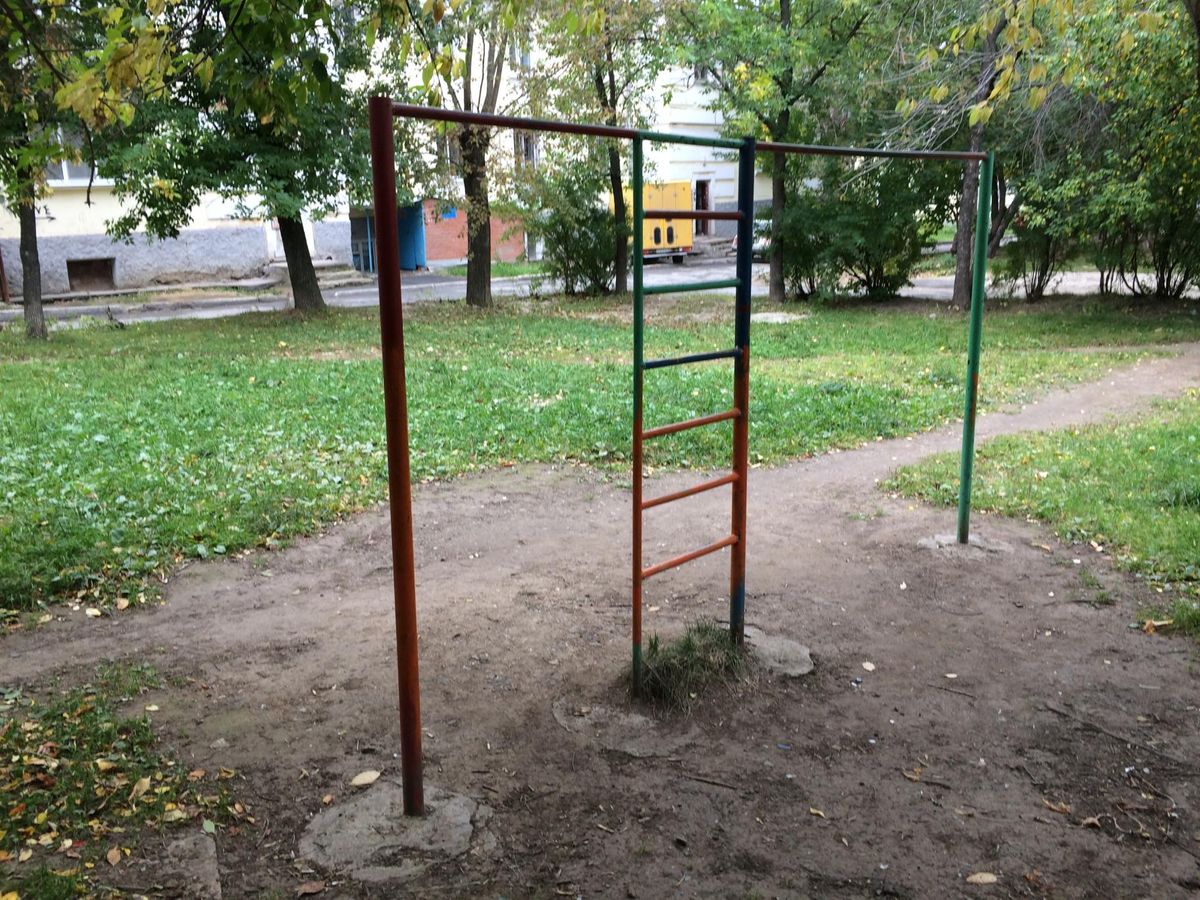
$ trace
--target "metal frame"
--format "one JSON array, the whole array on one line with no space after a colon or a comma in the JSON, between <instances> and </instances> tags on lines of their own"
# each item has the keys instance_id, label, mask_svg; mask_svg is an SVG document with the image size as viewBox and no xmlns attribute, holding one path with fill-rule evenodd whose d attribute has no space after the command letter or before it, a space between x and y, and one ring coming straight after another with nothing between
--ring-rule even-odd
<instances>
[{"instance_id":1,"label":"metal frame","mask_svg":"<svg viewBox=\"0 0 1200 900\"><path fill-rule=\"evenodd\" d=\"M422 107L373 96L369 102L374 211L396 210L394 118L401 117L632 140L633 243L641 248L646 218L681 218L737 221L738 243L735 279L646 288L642 252L633 253L633 507L632 624L633 692L640 693L642 668L642 583L648 577L730 547L730 634L740 644L744 636L746 551L751 286L756 152L981 162L964 425L962 483L959 506L959 541L966 542L982 323L993 155L989 153L833 147L676 135L634 129ZM383 370L397 646L404 814L424 814L415 577L398 229L395 215L378 217L375 226ZM644 144L648 142L685 144L738 151L738 210L730 211L644 209L643 198ZM733 349L651 360L644 359L644 308L646 295L734 288L735 294ZM645 500L643 488L644 441L723 421L734 423L730 472L688 488ZM727 411L646 429L643 421L644 373L654 369L726 359L733 360L733 407ZM704 547L649 566L642 567L643 511L727 485L731 486L731 533Z\"/></svg>"}]
</instances>

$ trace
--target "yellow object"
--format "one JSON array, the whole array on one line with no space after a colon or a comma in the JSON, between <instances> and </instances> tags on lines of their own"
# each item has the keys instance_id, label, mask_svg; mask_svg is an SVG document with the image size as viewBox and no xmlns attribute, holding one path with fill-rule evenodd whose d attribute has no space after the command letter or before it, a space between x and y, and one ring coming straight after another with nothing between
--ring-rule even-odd
<instances>
[{"instance_id":1,"label":"yellow object","mask_svg":"<svg viewBox=\"0 0 1200 900\"><path fill-rule=\"evenodd\" d=\"M690 218L648 219L644 221L642 250L644 258L673 257L680 261L692 249L693 243L694 220ZM648 210L692 210L693 206L691 183L685 181L645 184L643 191L643 209ZM632 215L632 196L629 188L624 191L627 208Z\"/></svg>"}]
</instances>

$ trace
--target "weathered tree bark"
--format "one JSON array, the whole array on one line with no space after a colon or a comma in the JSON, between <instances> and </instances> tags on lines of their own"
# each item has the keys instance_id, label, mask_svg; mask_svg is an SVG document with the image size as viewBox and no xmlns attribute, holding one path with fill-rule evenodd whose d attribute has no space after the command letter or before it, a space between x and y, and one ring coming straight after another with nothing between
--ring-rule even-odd
<instances>
[{"instance_id":1,"label":"weathered tree bark","mask_svg":"<svg viewBox=\"0 0 1200 900\"><path fill-rule=\"evenodd\" d=\"M36 209L31 190L26 201L19 204L20 254L22 265L24 316L27 337L35 339L47 340L48 333L43 310L40 260L37 243L36 224Z\"/></svg>"},{"instance_id":2,"label":"weathered tree bark","mask_svg":"<svg viewBox=\"0 0 1200 900\"><path fill-rule=\"evenodd\" d=\"M299 217L289 217L279 216L278 222L286 259L295 309L304 312L316 312L325 311L326 307L318 281L305 234L302 221Z\"/></svg>"},{"instance_id":3,"label":"weathered tree bark","mask_svg":"<svg viewBox=\"0 0 1200 900\"><path fill-rule=\"evenodd\" d=\"M772 181L772 194L771 239L769 251L769 297L771 301L781 303L785 301L785 288L783 267L782 224L786 198L786 155L777 152L773 156ZM774 138L780 141L786 140L790 124L790 110L784 110L778 116Z\"/></svg>"},{"instance_id":4,"label":"weathered tree bark","mask_svg":"<svg viewBox=\"0 0 1200 900\"><path fill-rule=\"evenodd\" d=\"M484 308L493 306L490 277L491 255L491 239L489 195L487 172L487 156L490 143L490 133L484 128L465 126L459 135L462 154L462 176L468 207L467 219L468 241L466 300L469 305Z\"/></svg>"},{"instance_id":5,"label":"weathered tree bark","mask_svg":"<svg viewBox=\"0 0 1200 900\"><path fill-rule=\"evenodd\" d=\"M970 306L971 288L971 267L973 248L974 225L978 195L979 165L978 161L970 161L964 167L960 204L958 215L955 241L956 257L955 276L952 301L955 306L965 309ZM969 150L977 153L982 145L983 125L979 124L971 128Z\"/></svg>"},{"instance_id":6,"label":"weathered tree bark","mask_svg":"<svg viewBox=\"0 0 1200 900\"><path fill-rule=\"evenodd\" d=\"M615 141L610 141L607 150L609 170L610 189L612 193L616 242L614 266L614 289L617 294L625 294L628 289L629 252L629 231L627 223L627 210L623 190L619 150ZM594 82L598 98L604 111L605 124L614 126L618 125L616 107L617 103L615 77L610 40L606 40L607 73L597 66L594 73ZM605 81L605 74L607 74L607 87Z\"/></svg>"},{"instance_id":7,"label":"weathered tree bark","mask_svg":"<svg viewBox=\"0 0 1200 900\"><path fill-rule=\"evenodd\" d=\"M1195 71L1197 83L1197 89L1200 93L1200 0L1183 0L1183 4L1191 20L1196 40L1196 45L1194 49L1195 55Z\"/></svg>"}]
</instances>

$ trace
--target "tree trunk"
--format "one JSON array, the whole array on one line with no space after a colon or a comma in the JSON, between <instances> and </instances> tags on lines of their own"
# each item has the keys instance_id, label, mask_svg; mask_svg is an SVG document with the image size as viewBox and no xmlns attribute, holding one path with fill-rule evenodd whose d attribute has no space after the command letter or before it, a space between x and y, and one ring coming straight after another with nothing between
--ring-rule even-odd
<instances>
[{"instance_id":1,"label":"tree trunk","mask_svg":"<svg viewBox=\"0 0 1200 900\"><path fill-rule=\"evenodd\" d=\"M281 239L283 244L295 309L304 312L316 312L325 311L326 307L316 275L304 230L302 220L298 217L287 217L279 216L278 221Z\"/></svg>"},{"instance_id":2,"label":"tree trunk","mask_svg":"<svg viewBox=\"0 0 1200 900\"><path fill-rule=\"evenodd\" d=\"M629 249L626 202L623 193L619 151L614 143L610 143L608 150L610 183L614 201L614 220L616 228L615 264L614 273L614 289L617 294L625 294L628 289ZM639 253L642 248L636 248Z\"/></svg>"},{"instance_id":3,"label":"tree trunk","mask_svg":"<svg viewBox=\"0 0 1200 900\"><path fill-rule=\"evenodd\" d=\"M468 231L466 300L468 305L484 308L493 306L491 290L491 237L488 181L486 168L490 137L486 129L468 126L460 134L460 145L462 152L462 175L468 207L467 219Z\"/></svg>"},{"instance_id":4,"label":"tree trunk","mask_svg":"<svg viewBox=\"0 0 1200 900\"><path fill-rule=\"evenodd\" d=\"M971 265L973 249L973 228L977 210L979 170L979 162L971 161L964 166L961 196L955 240L956 258L955 276L952 301L955 306L965 309L969 307L971 295ZM970 150L977 153L982 145L983 125L976 125L970 132Z\"/></svg>"},{"instance_id":5,"label":"tree trunk","mask_svg":"<svg viewBox=\"0 0 1200 900\"><path fill-rule=\"evenodd\" d=\"M769 251L769 299L773 302L782 303L785 299L785 290L783 266L783 253L781 235L786 196L786 155L781 153L773 154L771 236ZM776 121L773 140L785 142L790 125L790 110L783 110ZM754 228L750 230L753 241Z\"/></svg>"},{"instance_id":6,"label":"tree trunk","mask_svg":"<svg viewBox=\"0 0 1200 900\"><path fill-rule=\"evenodd\" d=\"M47 340L48 333L43 311L40 261L37 243L36 224L36 209L31 191L27 201L19 203L20 253L22 266L24 314L27 336L34 339Z\"/></svg>"}]
</instances>

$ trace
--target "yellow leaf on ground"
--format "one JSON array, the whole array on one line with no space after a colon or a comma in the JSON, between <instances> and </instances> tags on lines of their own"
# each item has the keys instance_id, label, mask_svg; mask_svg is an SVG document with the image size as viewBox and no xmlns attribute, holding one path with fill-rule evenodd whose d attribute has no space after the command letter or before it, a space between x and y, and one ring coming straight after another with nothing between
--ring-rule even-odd
<instances>
[{"instance_id":1,"label":"yellow leaf on ground","mask_svg":"<svg viewBox=\"0 0 1200 900\"><path fill-rule=\"evenodd\" d=\"M826 814L821 810L814 807L810 807L809 812L811 815L822 818L827 818Z\"/></svg>"},{"instance_id":2,"label":"yellow leaf on ground","mask_svg":"<svg viewBox=\"0 0 1200 900\"><path fill-rule=\"evenodd\" d=\"M365 787L371 785L380 777L381 773L376 770L366 770L355 776L351 781L351 785L357 787Z\"/></svg>"},{"instance_id":3,"label":"yellow leaf on ground","mask_svg":"<svg viewBox=\"0 0 1200 900\"><path fill-rule=\"evenodd\" d=\"M1069 815L1072 811L1071 806L1064 801L1051 802L1048 798L1043 798L1043 803L1046 808L1061 815Z\"/></svg>"},{"instance_id":4,"label":"yellow leaf on ground","mask_svg":"<svg viewBox=\"0 0 1200 900\"><path fill-rule=\"evenodd\" d=\"M141 777L134 785L130 794L130 801L136 801L146 793L150 787L150 781L149 777Z\"/></svg>"},{"instance_id":5,"label":"yellow leaf on ground","mask_svg":"<svg viewBox=\"0 0 1200 900\"><path fill-rule=\"evenodd\" d=\"M998 878L995 874L988 872L978 872L970 875L965 879L968 884L979 885L989 885L998 883Z\"/></svg>"},{"instance_id":6,"label":"yellow leaf on ground","mask_svg":"<svg viewBox=\"0 0 1200 900\"><path fill-rule=\"evenodd\" d=\"M122 855L119 847L114 846L108 850L105 858L111 866L116 866L121 861Z\"/></svg>"},{"instance_id":7,"label":"yellow leaf on ground","mask_svg":"<svg viewBox=\"0 0 1200 900\"><path fill-rule=\"evenodd\" d=\"M107 772L117 767L116 763L115 763L110 760L100 758L95 761L96 768L101 772Z\"/></svg>"}]
</instances>

